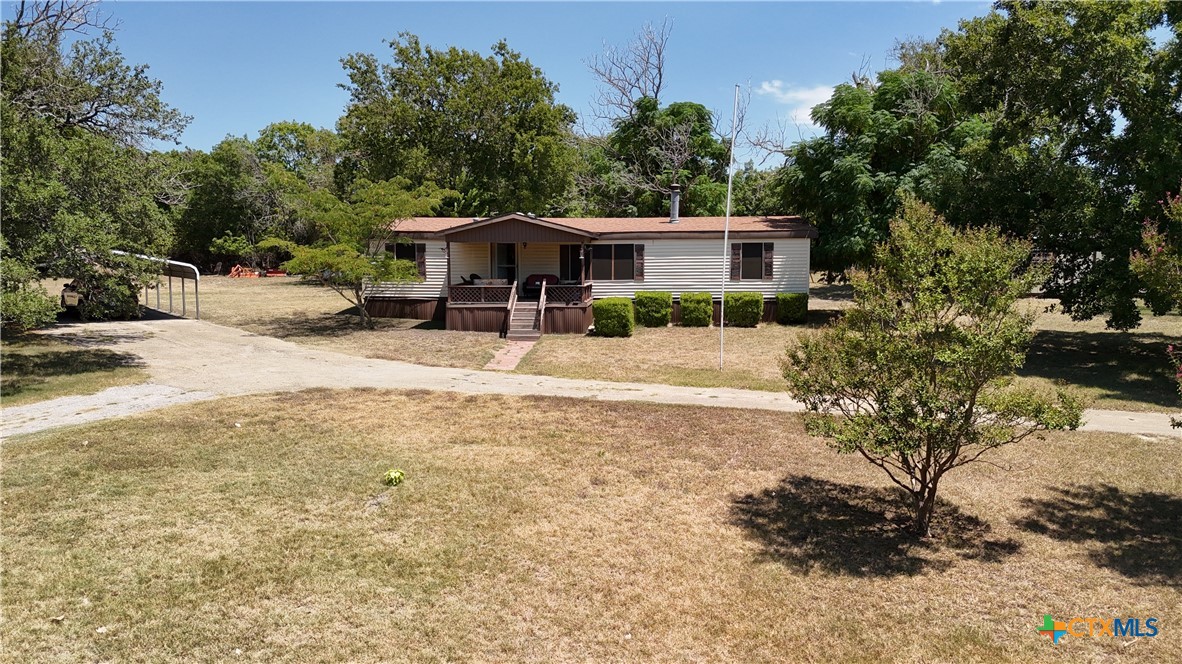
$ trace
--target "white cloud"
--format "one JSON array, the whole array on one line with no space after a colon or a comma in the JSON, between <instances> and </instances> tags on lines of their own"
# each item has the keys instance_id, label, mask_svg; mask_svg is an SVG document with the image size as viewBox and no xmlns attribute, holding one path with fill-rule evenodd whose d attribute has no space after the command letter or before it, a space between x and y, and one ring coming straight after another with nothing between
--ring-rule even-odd
<instances>
[{"instance_id":1,"label":"white cloud","mask_svg":"<svg viewBox=\"0 0 1182 664\"><path fill-rule=\"evenodd\" d=\"M789 106L789 121L799 125L811 125L810 113L813 106L828 100L834 91L834 87L822 85L810 87L785 86L784 82L780 80L762 81L756 92L760 95L769 96L777 102Z\"/></svg>"}]
</instances>

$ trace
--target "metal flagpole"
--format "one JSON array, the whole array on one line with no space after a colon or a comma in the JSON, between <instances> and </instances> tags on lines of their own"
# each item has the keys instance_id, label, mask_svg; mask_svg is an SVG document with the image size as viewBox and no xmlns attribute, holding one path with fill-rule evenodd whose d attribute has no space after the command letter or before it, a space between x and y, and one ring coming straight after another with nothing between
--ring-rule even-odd
<instances>
[{"instance_id":1,"label":"metal flagpole","mask_svg":"<svg viewBox=\"0 0 1182 664\"><path fill-rule=\"evenodd\" d=\"M719 321L720 325L719 370L723 369L725 325L725 303L726 283L729 276L730 259L729 236L729 224L731 212L732 194L734 167L734 149L740 86L736 83L735 88L730 145L728 152L728 176L724 233L722 281Z\"/></svg>"}]
</instances>

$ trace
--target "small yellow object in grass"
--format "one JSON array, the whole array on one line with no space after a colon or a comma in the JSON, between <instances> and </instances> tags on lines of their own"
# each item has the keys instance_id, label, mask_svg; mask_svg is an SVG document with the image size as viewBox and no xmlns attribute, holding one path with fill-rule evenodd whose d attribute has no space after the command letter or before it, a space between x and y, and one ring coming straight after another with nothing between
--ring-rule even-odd
<instances>
[{"instance_id":1,"label":"small yellow object in grass","mask_svg":"<svg viewBox=\"0 0 1182 664\"><path fill-rule=\"evenodd\" d=\"M383 478L384 483L389 486L397 486L401 484L405 477L404 471L400 469L390 469L385 474Z\"/></svg>"}]
</instances>

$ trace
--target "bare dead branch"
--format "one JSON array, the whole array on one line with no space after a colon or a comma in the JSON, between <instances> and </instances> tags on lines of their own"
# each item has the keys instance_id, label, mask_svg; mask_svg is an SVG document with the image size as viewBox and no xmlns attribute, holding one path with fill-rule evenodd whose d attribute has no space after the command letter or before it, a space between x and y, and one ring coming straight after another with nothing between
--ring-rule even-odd
<instances>
[{"instance_id":1,"label":"bare dead branch","mask_svg":"<svg viewBox=\"0 0 1182 664\"><path fill-rule=\"evenodd\" d=\"M61 0L57 2L27 2L22 0L18 5L13 19L7 22L5 28L14 30L22 36L27 37L38 31L46 31L55 36L59 36L65 32L87 33L90 29L107 30L116 28L118 24L110 15L104 16L99 8L99 0Z\"/></svg>"},{"instance_id":2,"label":"bare dead branch","mask_svg":"<svg viewBox=\"0 0 1182 664\"><path fill-rule=\"evenodd\" d=\"M603 53L592 57L586 64L599 83L592 113L597 119L610 123L618 118L633 118L635 102L644 97L650 97L659 101L664 84L664 74L666 49L674 21L667 15L658 26L647 22L630 42L622 47L605 44Z\"/></svg>"}]
</instances>

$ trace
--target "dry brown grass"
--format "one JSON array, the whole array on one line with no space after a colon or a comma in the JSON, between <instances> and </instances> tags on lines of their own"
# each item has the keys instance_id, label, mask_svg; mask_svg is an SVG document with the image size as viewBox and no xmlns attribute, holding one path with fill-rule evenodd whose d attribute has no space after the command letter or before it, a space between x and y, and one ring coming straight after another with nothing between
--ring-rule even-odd
<instances>
[{"instance_id":1,"label":"dry brown grass","mask_svg":"<svg viewBox=\"0 0 1182 664\"><path fill-rule=\"evenodd\" d=\"M469 368L482 368L505 343L496 333L446 332L439 323L401 319L375 319L375 330L358 329L356 316L346 300L330 289L293 278L234 279L219 276L203 277L201 284L202 318L212 322L307 345L322 347L358 356L410 362L424 365Z\"/></svg>"},{"instance_id":2,"label":"dry brown grass","mask_svg":"<svg viewBox=\"0 0 1182 664\"><path fill-rule=\"evenodd\" d=\"M780 372L779 358L784 355L787 344L797 336L802 328L770 324L755 328L727 328L724 370L719 372L719 328L650 328L638 327L631 338L612 338L576 335L545 335L517 367L518 372L562 377L707 387L726 387L775 391L784 391L787 386Z\"/></svg>"},{"instance_id":3,"label":"dry brown grass","mask_svg":"<svg viewBox=\"0 0 1182 664\"><path fill-rule=\"evenodd\" d=\"M131 354L93 346L92 340L80 335L66 334L54 337L33 333L5 338L0 342L0 405L7 407L72 395L94 394L110 387L134 384L147 380L148 375L139 365L139 358Z\"/></svg>"},{"instance_id":4,"label":"dry brown grass","mask_svg":"<svg viewBox=\"0 0 1182 664\"><path fill-rule=\"evenodd\" d=\"M798 417L764 412L561 400L366 391L312 392L215 402L6 442L3 452L4 649L11 661L446 661L1101 661L1105 660L1178 661L1182 656L1182 475L1182 452L1175 442L1114 435L1065 434L1002 452L994 459L1012 470L979 464L950 475L943 486L942 539L920 544L901 535L882 477L856 458L837 455L803 433ZM1158 616L1162 633L1142 640L1068 638L1055 648L1034 631L1044 615ZM392 466L407 471L406 484L387 490L379 479Z\"/></svg>"},{"instance_id":5,"label":"dry brown grass","mask_svg":"<svg viewBox=\"0 0 1182 664\"><path fill-rule=\"evenodd\" d=\"M849 287L814 285L808 326L782 326L768 323L754 329L728 328L724 369L718 370L719 332L717 328L638 328L632 338L602 338L571 335L547 335L524 359L517 371L565 377L710 387L728 387L777 391L787 389L778 365L786 346L805 330L822 326L851 304ZM1105 329L1102 319L1078 322L1056 311L1042 313L1035 324L1036 336L1025 365L1019 372L1022 381L1040 385L1065 384L1078 388L1095 408L1142 411L1175 412L1182 408L1164 352L1168 344L1182 345L1182 315L1154 317L1147 314L1141 327L1127 333ZM1054 302L1035 299L1021 303L1042 311Z\"/></svg>"}]
</instances>

